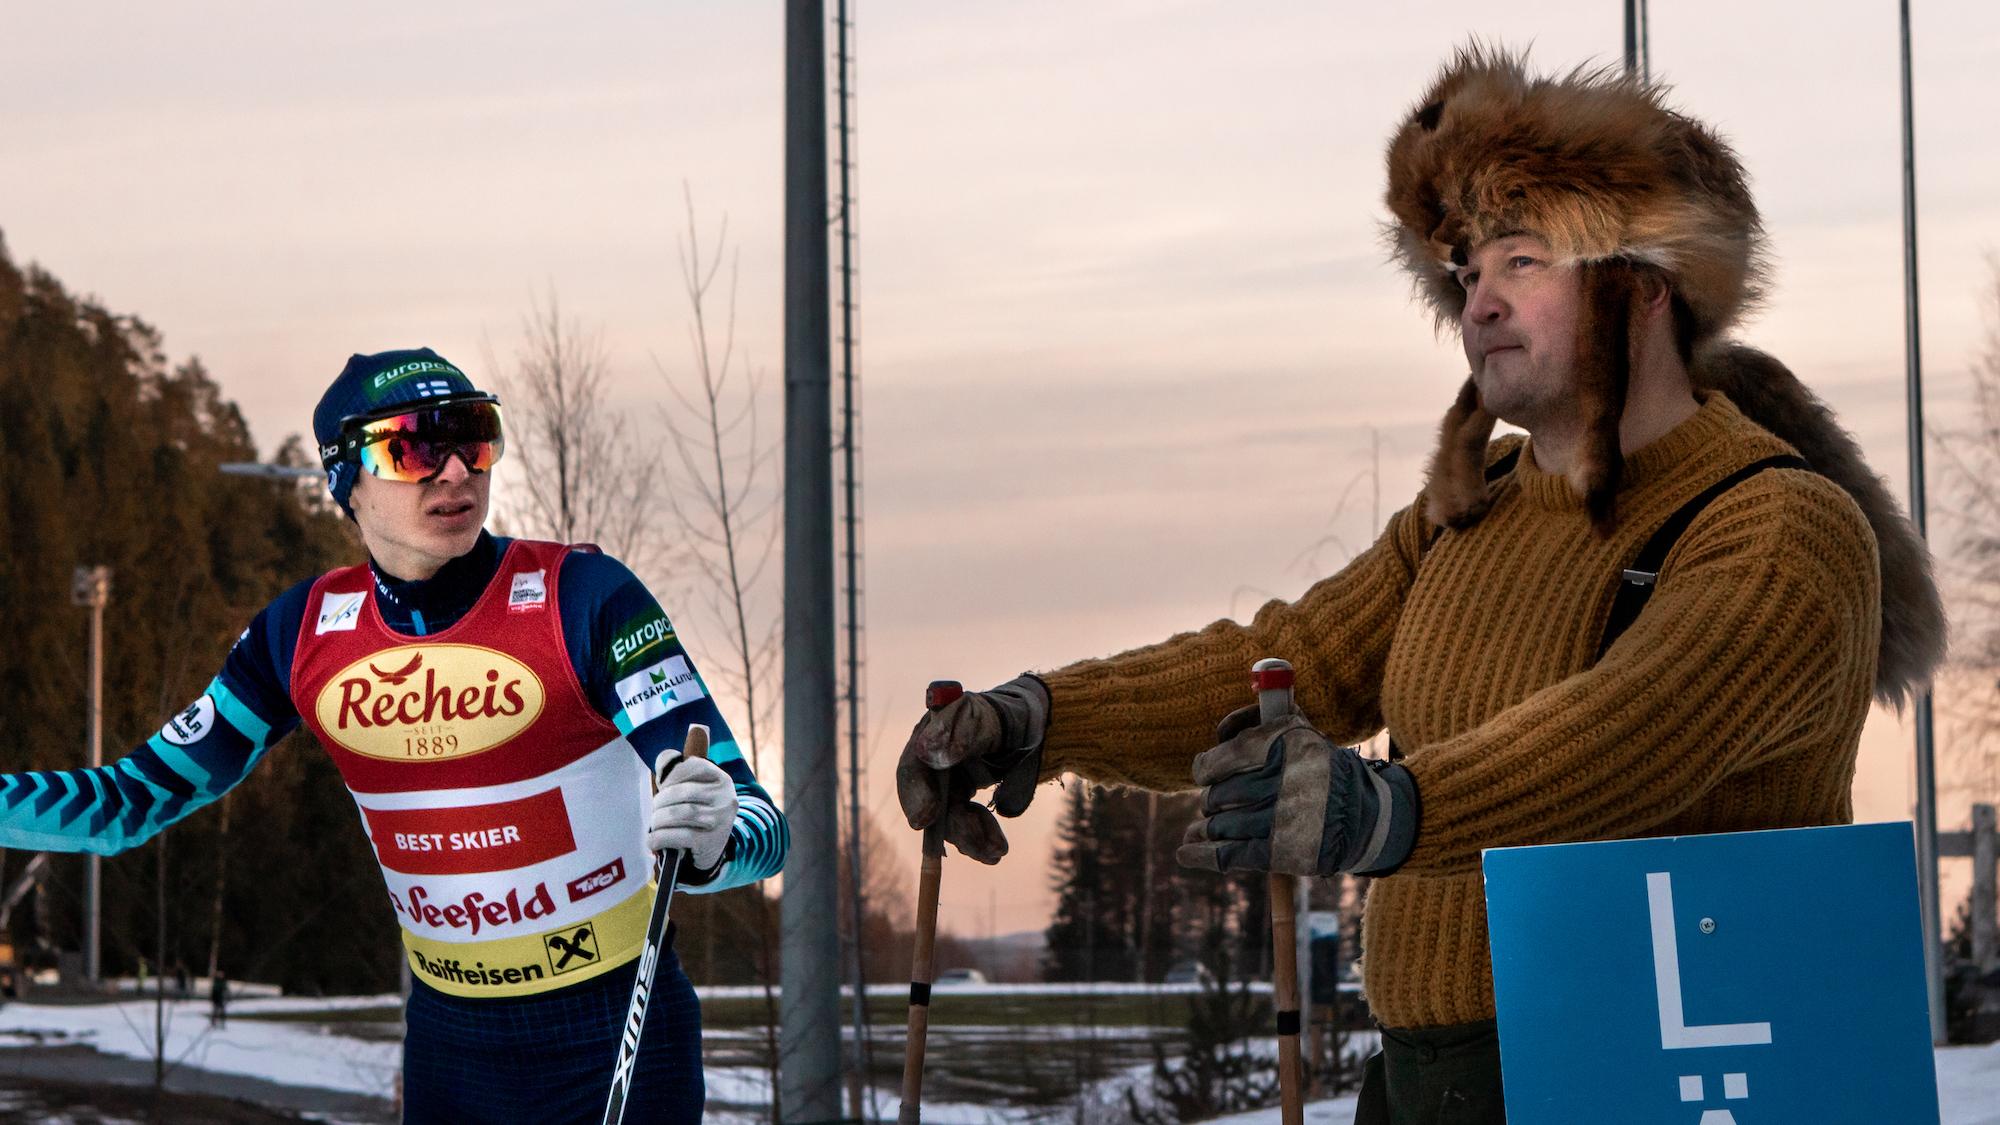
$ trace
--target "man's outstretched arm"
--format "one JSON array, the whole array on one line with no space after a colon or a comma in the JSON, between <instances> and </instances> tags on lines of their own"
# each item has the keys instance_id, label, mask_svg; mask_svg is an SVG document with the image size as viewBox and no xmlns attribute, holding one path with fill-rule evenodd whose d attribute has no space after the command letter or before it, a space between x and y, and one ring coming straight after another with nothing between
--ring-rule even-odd
<instances>
[{"instance_id":1,"label":"man's outstretched arm","mask_svg":"<svg viewBox=\"0 0 2000 1125\"><path fill-rule=\"evenodd\" d=\"M907 819L921 829L943 816L947 839L972 858L995 863L1007 848L993 813L970 798L978 788L999 783L995 808L1004 816L1023 812L1036 782L1069 771L1094 781L1164 790L1191 789L1193 757L1213 744L1215 719L1250 699L1249 667L1266 656L1287 659L1299 669L1299 705L1318 722L1356 742L1380 729L1381 677L1404 601L1425 549L1435 535L1417 504L1394 514L1377 543L1336 574L1312 587L1296 602L1271 601L1245 626L1226 620L1156 645L1015 680L991 692L972 693L918 721L898 766L898 790Z\"/></svg>"},{"instance_id":2,"label":"man's outstretched arm","mask_svg":"<svg viewBox=\"0 0 2000 1125\"><path fill-rule=\"evenodd\" d=\"M102 767L0 774L0 847L111 855L142 844L161 830L218 799L247 776L268 749L299 724L288 694L289 656L309 582L294 588L260 612L230 651L222 671L195 701L167 720L158 731L119 760Z\"/></svg>"}]
</instances>

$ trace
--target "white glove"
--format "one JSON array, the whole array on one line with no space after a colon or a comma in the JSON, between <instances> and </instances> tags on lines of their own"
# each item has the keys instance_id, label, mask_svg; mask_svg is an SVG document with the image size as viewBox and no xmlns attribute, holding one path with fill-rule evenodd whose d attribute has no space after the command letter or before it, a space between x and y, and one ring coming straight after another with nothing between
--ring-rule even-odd
<instances>
[{"instance_id":1,"label":"white glove","mask_svg":"<svg viewBox=\"0 0 2000 1125\"><path fill-rule=\"evenodd\" d=\"M671 849L686 850L698 870L713 869L721 859L736 817L738 802L732 778L723 770L706 759L675 757L662 760L660 774L665 780L653 795L647 840L648 847L655 852Z\"/></svg>"}]
</instances>

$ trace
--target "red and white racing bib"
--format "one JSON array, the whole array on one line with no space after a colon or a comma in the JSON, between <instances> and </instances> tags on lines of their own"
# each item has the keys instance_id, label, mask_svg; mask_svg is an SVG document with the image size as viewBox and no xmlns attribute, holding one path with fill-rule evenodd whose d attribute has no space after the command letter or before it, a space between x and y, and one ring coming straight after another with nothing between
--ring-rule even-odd
<instances>
[{"instance_id":1,"label":"red and white racing bib","mask_svg":"<svg viewBox=\"0 0 2000 1125\"><path fill-rule=\"evenodd\" d=\"M649 912L651 859L644 843L649 771L615 725L591 706L569 662L554 596L565 546L516 540L474 608L448 630L417 638L391 632L382 621L367 567L348 568L322 576L313 589L293 666L291 691L297 710L336 763L360 810L401 926L412 972L440 991L463 996L518 996L563 987L630 961L641 949Z\"/></svg>"}]
</instances>

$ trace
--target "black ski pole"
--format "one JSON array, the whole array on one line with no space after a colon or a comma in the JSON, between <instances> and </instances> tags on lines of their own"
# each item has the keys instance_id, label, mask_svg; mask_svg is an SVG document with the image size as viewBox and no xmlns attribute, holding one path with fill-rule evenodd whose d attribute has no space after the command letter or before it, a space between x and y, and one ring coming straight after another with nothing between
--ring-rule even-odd
<instances>
[{"instance_id":1,"label":"black ski pole","mask_svg":"<svg viewBox=\"0 0 2000 1125\"><path fill-rule=\"evenodd\" d=\"M629 1096L642 1032L667 924L671 900L676 890L681 857L685 853L678 849L668 849L657 854L654 865L655 897L624 1026L604 1117L604 1125L621 1125ZM683 757L706 759L709 750L710 732L705 725L695 724L689 727Z\"/></svg>"}]
</instances>

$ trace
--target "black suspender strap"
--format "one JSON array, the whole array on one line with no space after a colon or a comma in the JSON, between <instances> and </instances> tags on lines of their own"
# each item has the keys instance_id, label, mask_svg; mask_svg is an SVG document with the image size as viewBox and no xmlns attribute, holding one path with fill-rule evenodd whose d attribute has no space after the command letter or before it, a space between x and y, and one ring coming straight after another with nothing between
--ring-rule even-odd
<instances>
[{"instance_id":1,"label":"black suspender strap","mask_svg":"<svg viewBox=\"0 0 2000 1125\"><path fill-rule=\"evenodd\" d=\"M1768 469L1777 468L1810 469L1809 465L1798 456L1782 455L1761 460L1745 466L1719 481L1686 503L1664 522L1643 547L1630 567L1624 569L1597 653L1598 661L1640 614L1654 589L1661 567L1682 534L1710 503L1739 484Z\"/></svg>"},{"instance_id":2,"label":"black suspender strap","mask_svg":"<svg viewBox=\"0 0 2000 1125\"><path fill-rule=\"evenodd\" d=\"M1497 481L1509 473L1513 469L1519 458L1521 446L1517 445L1486 468L1484 476L1486 481L1491 482Z\"/></svg>"}]
</instances>

